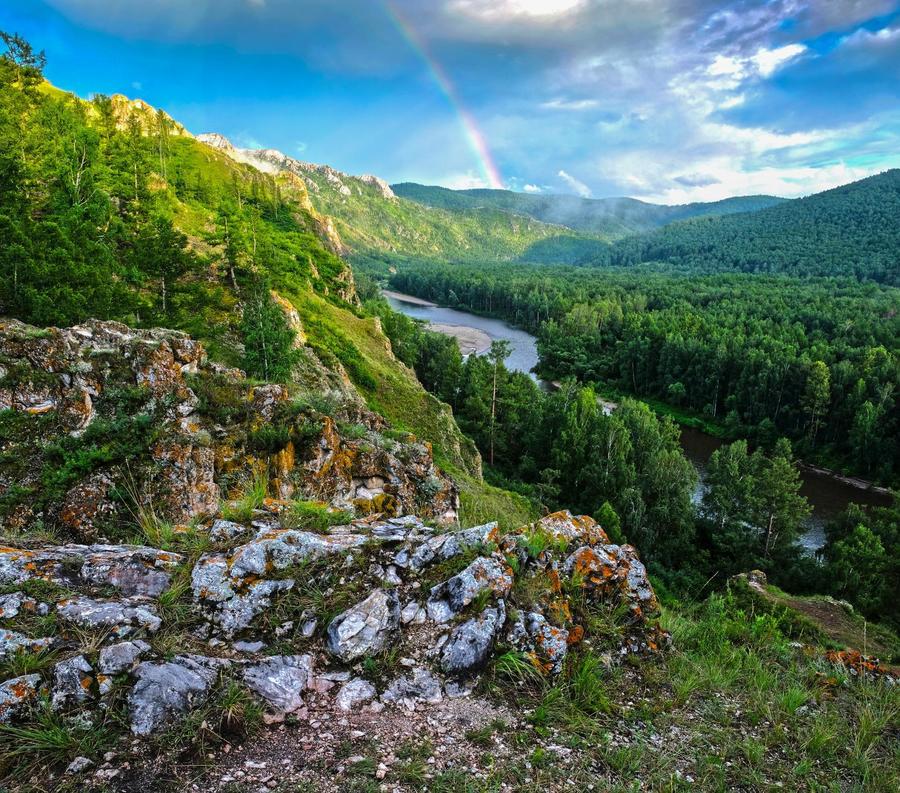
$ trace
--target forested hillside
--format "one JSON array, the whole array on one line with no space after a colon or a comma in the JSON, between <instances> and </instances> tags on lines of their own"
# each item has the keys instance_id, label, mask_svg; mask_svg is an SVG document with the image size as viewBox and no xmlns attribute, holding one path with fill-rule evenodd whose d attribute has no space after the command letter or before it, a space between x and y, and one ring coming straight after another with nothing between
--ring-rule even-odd
<instances>
[{"instance_id":1,"label":"forested hillside","mask_svg":"<svg viewBox=\"0 0 900 793\"><path fill-rule=\"evenodd\" d=\"M783 273L795 276L846 276L900 285L900 170L895 169L831 190L757 211L719 217L694 219L672 224L652 232L620 241L596 260L597 264L631 265L643 262L665 262L684 272L714 272Z\"/></svg>"},{"instance_id":2,"label":"forested hillside","mask_svg":"<svg viewBox=\"0 0 900 793\"><path fill-rule=\"evenodd\" d=\"M412 183L392 184L395 194L428 206L460 211L479 209L496 209L531 217L542 222L562 225L572 229L596 235L604 239L613 240L658 227L671 222L693 217L714 216L753 211L782 203L784 199L768 196L746 196L730 198L721 201L670 206L653 204L629 198L588 199L570 195L531 194L502 190L477 189L455 190Z\"/></svg>"}]
</instances>

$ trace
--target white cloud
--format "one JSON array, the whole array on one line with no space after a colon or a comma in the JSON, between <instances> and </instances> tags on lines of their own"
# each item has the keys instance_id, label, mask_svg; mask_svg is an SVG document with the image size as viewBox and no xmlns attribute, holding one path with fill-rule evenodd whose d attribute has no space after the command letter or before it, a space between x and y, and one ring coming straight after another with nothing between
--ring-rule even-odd
<instances>
[{"instance_id":1,"label":"white cloud","mask_svg":"<svg viewBox=\"0 0 900 793\"><path fill-rule=\"evenodd\" d=\"M761 48L751 59L761 77L768 78L783 65L797 57L808 49L805 45L795 43L772 49Z\"/></svg>"},{"instance_id":2,"label":"white cloud","mask_svg":"<svg viewBox=\"0 0 900 793\"><path fill-rule=\"evenodd\" d=\"M578 10L585 5L585 0L452 0L448 10L493 23L509 21L517 19L537 19L564 16Z\"/></svg>"},{"instance_id":3,"label":"white cloud","mask_svg":"<svg viewBox=\"0 0 900 793\"><path fill-rule=\"evenodd\" d=\"M587 185L561 168L558 172L558 176L578 195L584 198L589 198L593 193Z\"/></svg>"},{"instance_id":4,"label":"white cloud","mask_svg":"<svg viewBox=\"0 0 900 793\"><path fill-rule=\"evenodd\" d=\"M570 100L560 99L556 99L544 102L539 106L544 109L571 111L580 111L594 108L598 106L599 102L593 99Z\"/></svg>"},{"instance_id":5,"label":"white cloud","mask_svg":"<svg viewBox=\"0 0 900 793\"><path fill-rule=\"evenodd\" d=\"M485 178L473 171L467 171L468 172L450 174L438 179L436 183L441 186L456 190L482 188L488 188L490 185Z\"/></svg>"},{"instance_id":6,"label":"white cloud","mask_svg":"<svg viewBox=\"0 0 900 793\"><path fill-rule=\"evenodd\" d=\"M542 192L542 188L538 185L532 184L525 184L523 188L524 192L533 194Z\"/></svg>"}]
</instances>

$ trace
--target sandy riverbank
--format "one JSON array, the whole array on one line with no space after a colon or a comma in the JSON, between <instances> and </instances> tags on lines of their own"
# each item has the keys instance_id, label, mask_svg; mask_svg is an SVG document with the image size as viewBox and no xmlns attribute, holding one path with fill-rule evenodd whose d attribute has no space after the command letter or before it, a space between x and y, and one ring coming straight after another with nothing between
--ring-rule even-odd
<instances>
[{"instance_id":1,"label":"sandy riverbank","mask_svg":"<svg viewBox=\"0 0 900 793\"><path fill-rule=\"evenodd\" d=\"M435 303L413 296L389 290L382 290L382 293L385 297L392 298L399 301L413 305L424 307L438 307Z\"/></svg>"},{"instance_id":2,"label":"sandy riverbank","mask_svg":"<svg viewBox=\"0 0 900 793\"><path fill-rule=\"evenodd\" d=\"M465 326L440 323L428 323L428 329L455 338L463 355L468 355L473 353L480 354L488 350L491 344L491 337L485 332L476 328Z\"/></svg>"}]
</instances>

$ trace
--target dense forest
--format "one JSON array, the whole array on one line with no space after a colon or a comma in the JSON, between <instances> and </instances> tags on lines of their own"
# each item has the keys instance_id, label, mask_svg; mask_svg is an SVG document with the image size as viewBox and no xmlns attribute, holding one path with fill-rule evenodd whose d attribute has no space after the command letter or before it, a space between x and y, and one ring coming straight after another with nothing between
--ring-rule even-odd
<instances>
[{"instance_id":1,"label":"dense forest","mask_svg":"<svg viewBox=\"0 0 900 793\"><path fill-rule=\"evenodd\" d=\"M734 271L752 273L783 273L795 276L844 276L875 281L900 286L900 169L895 169L821 193L756 211L717 217L698 218L668 225L655 231L621 240L594 260L597 265L631 265L644 262L666 262L688 273Z\"/></svg>"},{"instance_id":2,"label":"dense forest","mask_svg":"<svg viewBox=\"0 0 900 793\"><path fill-rule=\"evenodd\" d=\"M790 438L801 458L820 462L888 483L896 482L900 467L897 433L900 428L900 363L897 356L900 321L896 288L836 279L796 279L738 274L685 277L650 269L603 269L516 266L485 268L423 265L393 274L390 284L400 290L447 305L500 316L539 335L540 372L547 380L571 376L597 387L660 400L698 415L714 431L731 438L747 438L770 449L780 435Z\"/></svg>"}]
</instances>

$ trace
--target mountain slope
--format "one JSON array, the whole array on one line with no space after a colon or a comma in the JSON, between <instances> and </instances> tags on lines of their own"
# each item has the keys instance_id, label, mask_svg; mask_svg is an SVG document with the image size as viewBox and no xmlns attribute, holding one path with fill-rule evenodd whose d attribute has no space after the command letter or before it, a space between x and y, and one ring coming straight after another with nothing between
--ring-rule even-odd
<instances>
[{"instance_id":1,"label":"mountain slope","mask_svg":"<svg viewBox=\"0 0 900 793\"><path fill-rule=\"evenodd\" d=\"M669 225L658 230L618 242L597 264L629 265L647 262L664 262L681 268L705 272L728 271L786 273L796 276L847 276L900 285L900 170L895 169L844 186L759 211L719 217L693 219Z\"/></svg>"},{"instance_id":2,"label":"mountain slope","mask_svg":"<svg viewBox=\"0 0 900 793\"><path fill-rule=\"evenodd\" d=\"M496 208L467 208L450 210L425 206L398 196L384 181L369 175L354 177L329 167L296 160L274 150L237 149L223 136L213 133L198 136L199 140L239 161L273 174L292 174L304 182L312 203L319 212L334 219L335 226L349 253L358 258L427 258L435 260L481 262L527 260L541 262L574 262L599 253L605 246L600 238Z\"/></svg>"},{"instance_id":3,"label":"mountain slope","mask_svg":"<svg viewBox=\"0 0 900 793\"><path fill-rule=\"evenodd\" d=\"M542 222L562 225L575 230L598 235L606 239L617 239L690 217L723 215L732 213L753 211L782 203L784 199L768 196L742 196L709 203L696 203L674 206L656 205L629 198L587 199L569 195L538 195L502 190L475 189L455 190L412 183L403 183L390 186L396 194L424 205L458 212L492 208L530 217Z\"/></svg>"}]
</instances>

